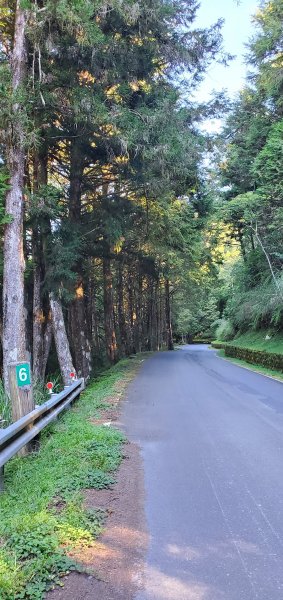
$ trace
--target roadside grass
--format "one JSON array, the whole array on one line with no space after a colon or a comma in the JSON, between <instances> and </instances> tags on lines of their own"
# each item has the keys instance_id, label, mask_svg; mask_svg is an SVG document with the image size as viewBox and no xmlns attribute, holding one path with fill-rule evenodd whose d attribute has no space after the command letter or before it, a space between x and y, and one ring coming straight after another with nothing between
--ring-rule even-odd
<instances>
[{"instance_id":1,"label":"roadside grass","mask_svg":"<svg viewBox=\"0 0 283 600\"><path fill-rule=\"evenodd\" d=\"M10 405L4 389L3 383L1 379L0 380L0 429L8 426L11 420L11 414Z\"/></svg>"},{"instance_id":2,"label":"roadside grass","mask_svg":"<svg viewBox=\"0 0 283 600\"><path fill-rule=\"evenodd\" d=\"M263 350L272 353L283 354L283 333L278 332L274 332L267 330L248 332L241 335L228 342L224 342L218 341L218 343L235 346L242 348L246 348L254 350ZM266 336L270 337L270 339L266 339Z\"/></svg>"},{"instance_id":3,"label":"roadside grass","mask_svg":"<svg viewBox=\"0 0 283 600\"><path fill-rule=\"evenodd\" d=\"M247 368L252 371L256 372L260 374L266 375L275 379L279 379L283 382L283 372L252 364L240 359L238 359L231 357L227 357L225 354L225 350L218 350L217 353L219 357L223 358L228 361L243 367Z\"/></svg>"},{"instance_id":4,"label":"roadside grass","mask_svg":"<svg viewBox=\"0 0 283 600\"><path fill-rule=\"evenodd\" d=\"M5 491L0 497L0 600L42 600L47 590L60 583L60 577L71 570L81 570L68 556L69 551L91 545L103 527L104 511L89 511L84 507L82 490L89 488L102 489L111 486L115 479L115 472L122 459L124 436L117 429L93 425L92 420L98 417L101 410L109 409L107 397L120 396L143 360L143 355L131 359L123 360L89 385L87 389L73 407L43 432L39 452L24 458L17 457L7 464L5 472Z\"/></svg>"},{"instance_id":5,"label":"roadside grass","mask_svg":"<svg viewBox=\"0 0 283 600\"><path fill-rule=\"evenodd\" d=\"M0 378L0 429L6 428L12 421L11 409L9 400L5 392L2 380ZM49 399L49 393L44 383L39 381L33 381L33 394L35 405L41 405ZM53 393L59 392L62 388L62 384L61 377L56 374L52 377L53 387Z\"/></svg>"}]
</instances>

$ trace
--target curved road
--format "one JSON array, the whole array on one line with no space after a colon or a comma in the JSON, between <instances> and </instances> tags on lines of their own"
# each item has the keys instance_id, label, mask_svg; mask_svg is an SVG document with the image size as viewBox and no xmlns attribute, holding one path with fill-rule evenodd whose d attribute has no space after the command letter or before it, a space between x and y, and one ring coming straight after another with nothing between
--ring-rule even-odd
<instances>
[{"instance_id":1,"label":"curved road","mask_svg":"<svg viewBox=\"0 0 283 600\"><path fill-rule=\"evenodd\" d=\"M218 358L215 352L203 346L187 346L173 353L161 353L146 361L141 372L129 388L128 400L123 408L123 421L129 438L140 445L145 469L146 516L150 539L144 575L144 588L135 596L137 600L283 600L283 384L239 367Z\"/></svg>"}]
</instances>

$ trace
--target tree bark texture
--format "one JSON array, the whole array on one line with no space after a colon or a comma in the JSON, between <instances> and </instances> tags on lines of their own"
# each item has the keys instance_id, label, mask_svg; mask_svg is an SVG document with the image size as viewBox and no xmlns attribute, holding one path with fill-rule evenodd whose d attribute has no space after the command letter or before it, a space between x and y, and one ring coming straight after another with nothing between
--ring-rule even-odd
<instances>
[{"instance_id":1,"label":"tree bark texture","mask_svg":"<svg viewBox=\"0 0 283 600\"><path fill-rule=\"evenodd\" d=\"M42 359L41 372L41 376L42 380L44 380L46 373L47 364L50 352L52 340L52 321L51 310L50 313L47 318L45 329L43 337L43 352Z\"/></svg>"},{"instance_id":2,"label":"tree bark texture","mask_svg":"<svg viewBox=\"0 0 283 600\"><path fill-rule=\"evenodd\" d=\"M83 283L77 285L75 299L72 301L69 312L69 327L71 334L73 354L76 371L80 377L84 377L86 381L90 378L91 372L91 347L89 339L89 330L87 322L85 302Z\"/></svg>"},{"instance_id":3,"label":"tree bark texture","mask_svg":"<svg viewBox=\"0 0 283 600\"><path fill-rule=\"evenodd\" d=\"M63 378L64 385L70 385L71 383L70 373L74 371L74 368L69 346L65 325L61 301L55 297L53 293L49 294L52 319L52 324L53 332L60 370Z\"/></svg>"},{"instance_id":4,"label":"tree bark texture","mask_svg":"<svg viewBox=\"0 0 283 600\"><path fill-rule=\"evenodd\" d=\"M7 152L7 161L10 174L10 187L6 199L6 211L12 218L12 222L5 226L4 245L3 308L3 369L5 388L9 394L8 364L26 359L26 344L24 302L24 273L25 265L23 247L23 207L24 203L23 196L25 161L24 142L24 132L21 122L21 107L18 103L13 105L13 132L11 129ZM14 42L12 57L12 78L13 88L16 93L24 81L26 70L26 49L25 40L26 12L20 6L20 0L17 0L16 7Z\"/></svg>"},{"instance_id":5,"label":"tree bark texture","mask_svg":"<svg viewBox=\"0 0 283 600\"><path fill-rule=\"evenodd\" d=\"M77 372L80 376L84 377L86 381L90 378L92 367L90 333L91 329L88 324L87 317L87 306L85 296L85 286L83 268L81 261L76 264L77 281L74 293L74 298L70 306L69 317L69 330L71 334L71 343L75 365ZM69 210L70 224L74 226L78 225L81 220L81 204L82 182L84 166L84 154L80 143L79 138L74 138L71 143L70 152L70 178L69 201Z\"/></svg>"},{"instance_id":6,"label":"tree bark texture","mask_svg":"<svg viewBox=\"0 0 283 600\"><path fill-rule=\"evenodd\" d=\"M124 308L124 295L123 272L123 264L119 261L118 270L117 293L118 299L117 297L118 305L118 322L120 338L120 352L121 356L125 356L129 353L128 348L127 331L125 315Z\"/></svg>"},{"instance_id":7,"label":"tree bark texture","mask_svg":"<svg viewBox=\"0 0 283 600\"><path fill-rule=\"evenodd\" d=\"M33 376L35 380L40 380L42 373L43 351L43 331L44 319L42 307L41 296L41 270L39 265L35 264L34 268L33 281Z\"/></svg>"},{"instance_id":8,"label":"tree bark texture","mask_svg":"<svg viewBox=\"0 0 283 600\"><path fill-rule=\"evenodd\" d=\"M35 224L33 230L32 246L34 267L33 278L33 345L32 343L33 350L32 354L33 358L33 376L35 380L40 380L44 379L46 364L44 366L45 338L45 331L48 326L48 315L44 314L42 295L42 282L44 275L42 235L37 224ZM34 161L33 186L34 191L38 192L42 186L47 185L47 153L45 151L36 153Z\"/></svg>"},{"instance_id":9,"label":"tree bark texture","mask_svg":"<svg viewBox=\"0 0 283 600\"><path fill-rule=\"evenodd\" d=\"M174 350L173 335L172 329L171 312L170 291L170 284L168 279L166 277L165 282L165 315L166 321L167 343L167 347L169 351Z\"/></svg>"},{"instance_id":10,"label":"tree bark texture","mask_svg":"<svg viewBox=\"0 0 283 600\"><path fill-rule=\"evenodd\" d=\"M103 261L104 290L104 315L105 335L106 351L108 359L112 365L115 363L117 358L117 346L115 329L114 316L113 288L111 267L111 263L109 258L104 258Z\"/></svg>"},{"instance_id":11,"label":"tree bark texture","mask_svg":"<svg viewBox=\"0 0 283 600\"><path fill-rule=\"evenodd\" d=\"M136 282L138 283L136 291L135 304L135 309L134 316L135 314L134 329L134 342L135 352L137 353L141 352L142 348L142 304L143 282L142 276L139 267L139 263L137 263L137 273L136 273L138 281Z\"/></svg>"}]
</instances>

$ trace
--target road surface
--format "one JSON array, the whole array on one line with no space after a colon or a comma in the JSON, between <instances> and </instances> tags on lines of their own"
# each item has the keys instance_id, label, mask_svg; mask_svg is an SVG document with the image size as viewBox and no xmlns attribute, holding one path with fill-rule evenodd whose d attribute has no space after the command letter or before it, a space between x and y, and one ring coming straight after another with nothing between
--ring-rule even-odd
<instances>
[{"instance_id":1,"label":"road surface","mask_svg":"<svg viewBox=\"0 0 283 600\"><path fill-rule=\"evenodd\" d=\"M283 600L283 384L239 367L217 357L216 352L203 346L185 346L181 350L156 355L145 363L142 370L129 389L128 399L123 408L123 421L129 438L140 445L145 471L146 520L150 538L144 575L144 585L134 600Z\"/></svg>"}]
</instances>

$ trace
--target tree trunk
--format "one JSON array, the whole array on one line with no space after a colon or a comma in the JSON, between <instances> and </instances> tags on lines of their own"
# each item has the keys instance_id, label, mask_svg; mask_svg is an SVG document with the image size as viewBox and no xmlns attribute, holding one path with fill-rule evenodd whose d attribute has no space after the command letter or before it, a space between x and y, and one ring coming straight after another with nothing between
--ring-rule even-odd
<instances>
[{"instance_id":1,"label":"tree trunk","mask_svg":"<svg viewBox=\"0 0 283 600\"><path fill-rule=\"evenodd\" d=\"M138 283L136 291L135 308L134 336L134 340L135 352L139 353L142 349L142 321L141 316L142 304L143 282L142 276L140 272L139 263L137 263L137 267L136 275L138 280L137 283Z\"/></svg>"},{"instance_id":2,"label":"tree trunk","mask_svg":"<svg viewBox=\"0 0 283 600\"><path fill-rule=\"evenodd\" d=\"M7 161L10 174L10 187L6 199L6 211L12 218L12 222L5 226L4 245L3 310L3 364L5 389L9 392L8 369L8 364L26 359L26 344L24 302L24 268L25 270L23 247L23 220L24 206L23 195L25 162L24 143L24 133L21 116L21 108L20 104L14 104L12 111L13 126L11 126L10 137L7 150ZM26 11L20 8L21 2L17 0L16 6L14 42L12 57L12 82L14 91L17 91L24 81L26 69L26 48L25 41ZM24 412L31 410L32 407L25 406Z\"/></svg>"},{"instance_id":3,"label":"tree trunk","mask_svg":"<svg viewBox=\"0 0 283 600\"><path fill-rule=\"evenodd\" d=\"M95 288L94 277L91 272L88 281L88 303L87 318L90 325L91 337L92 342L94 345L96 355L99 354L101 350L101 342L99 332L99 319L97 309L97 297L95 293ZM93 270L93 263L91 266Z\"/></svg>"},{"instance_id":4,"label":"tree trunk","mask_svg":"<svg viewBox=\"0 0 283 600\"><path fill-rule=\"evenodd\" d=\"M70 177L69 200L69 213L70 219L73 223L78 224L80 223L81 215L81 204L82 182L84 167L84 156L80 141L78 137L76 137L71 141L70 154Z\"/></svg>"},{"instance_id":5,"label":"tree trunk","mask_svg":"<svg viewBox=\"0 0 283 600\"><path fill-rule=\"evenodd\" d=\"M171 312L170 292L170 288L169 279L165 278L165 315L166 321L167 343L167 347L169 351L174 350L173 335L172 329Z\"/></svg>"},{"instance_id":6,"label":"tree trunk","mask_svg":"<svg viewBox=\"0 0 283 600\"><path fill-rule=\"evenodd\" d=\"M74 371L74 368L69 346L65 325L61 301L55 297L53 293L50 293L49 298L50 298L50 302L53 333L55 342L59 365L63 380L64 385L70 385L71 383L70 373Z\"/></svg>"},{"instance_id":7,"label":"tree trunk","mask_svg":"<svg viewBox=\"0 0 283 600\"><path fill-rule=\"evenodd\" d=\"M74 360L77 373L80 377L84 377L86 381L90 378L91 372L91 347L89 339L89 330L87 322L85 301L83 283L78 283L76 290L76 296L70 305L69 318L69 328L71 333L72 345Z\"/></svg>"},{"instance_id":8,"label":"tree trunk","mask_svg":"<svg viewBox=\"0 0 283 600\"><path fill-rule=\"evenodd\" d=\"M132 273L131 268L132 270L132 265L128 265L128 276L127 280L128 294L128 319L129 327L130 353L136 353L134 342L134 309L133 286L133 282Z\"/></svg>"},{"instance_id":9,"label":"tree trunk","mask_svg":"<svg viewBox=\"0 0 283 600\"><path fill-rule=\"evenodd\" d=\"M124 298L123 275L123 267L122 263L119 263L118 268L118 280L117 284L118 304L118 321L120 337L120 351L122 356L128 355L127 332L126 321L125 317L124 308Z\"/></svg>"},{"instance_id":10,"label":"tree trunk","mask_svg":"<svg viewBox=\"0 0 283 600\"><path fill-rule=\"evenodd\" d=\"M159 290L159 282L158 280L155 284L155 298L153 310L154 310L154 315L153 319L154 325L154 349L155 351L159 350L159 294L158 296Z\"/></svg>"},{"instance_id":11,"label":"tree trunk","mask_svg":"<svg viewBox=\"0 0 283 600\"><path fill-rule=\"evenodd\" d=\"M103 265L104 297L104 316L105 336L106 350L107 356L111 364L115 364L117 357L117 348L115 328L114 317L113 290L111 267L110 259L105 257L104 257L103 261Z\"/></svg>"},{"instance_id":12,"label":"tree trunk","mask_svg":"<svg viewBox=\"0 0 283 600\"><path fill-rule=\"evenodd\" d=\"M43 350L43 333L44 317L42 308L41 295L41 270L39 265L35 264L34 268L33 285L33 374L34 380L41 380L42 376Z\"/></svg>"},{"instance_id":13,"label":"tree trunk","mask_svg":"<svg viewBox=\"0 0 283 600\"><path fill-rule=\"evenodd\" d=\"M42 238L41 233L36 223L33 230L33 237L32 241L34 270L33 275L33 351L33 375L35 380L40 380L44 379L45 370L43 362L44 360L44 337L48 316L44 315L42 296L42 281L44 276ZM34 192L38 192L41 186L47 185L47 153L45 150L36 154L34 161L33 186Z\"/></svg>"},{"instance_id":14,"label":"tree trunk","mask_svg":"<svg viewBox=\"0 0 283 600\"><path fill-rule=\"evenodd\" d=\"M148 277L147 295L147 299L146 303L147 307L146 312L147 310L147 348L148 352L153 350L152 337L152 331L153 323L152 319L153 311L153 281L151 277Z\"/></svg>"},{"instance_id":15,"label":"tree trunk","mask_svg":"<svg viewBox=\"0 0 283 600\"><path fill-rule=\"evenodd\" d=\"M74 298L71 303L69 314L69 328L71 335L71 343L75 365L77 372L80 376L84 377L86 381L90 378L92 367L91 354L90 331L87 320L87 310L85 298L84 281L84 276L81 261L74 266L77 274L77 281L75 289ZM84 166L84 156L80 142L78 138L74 138L71 143L70 154L70 179L69 202L69 216L71 226L75 227L80 223L81 217L81 203L82 181Z\"/></svg>"},{"instance_id":16,"label":"tree trunk","mask_svg":"<svg viewBox=\"0 0 283 600\"><path fill-rule=\"evenodd\" d=\"M42 357L41 374L41 379L44 380L46 373L47 364L50 352L52 340L52 320L51 311L49 315L47 318L47 320L43 338L43 353Z\"/></svg>"}]
</instances>

